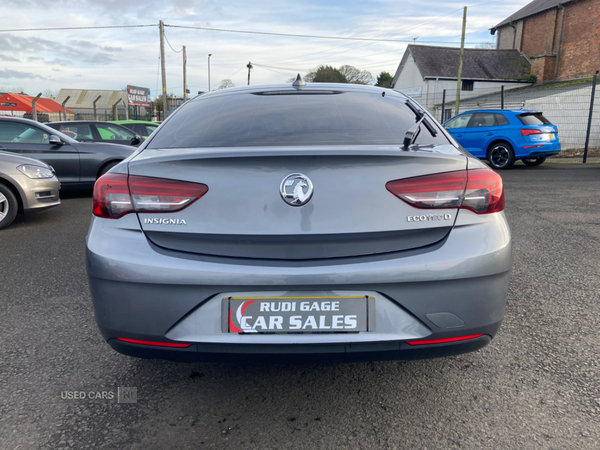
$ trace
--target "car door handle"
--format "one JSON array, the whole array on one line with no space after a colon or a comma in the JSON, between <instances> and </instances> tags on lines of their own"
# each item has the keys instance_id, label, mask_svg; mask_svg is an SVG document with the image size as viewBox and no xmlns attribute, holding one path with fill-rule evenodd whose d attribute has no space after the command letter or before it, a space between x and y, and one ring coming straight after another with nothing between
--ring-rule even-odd
<instances>
[{"instance_id":1,"label":"car door handle","mask_svg":"<svg viewBox=\"0 0 600 450\"><path fill-rule=\"evenodd\" d=\"M457 134L454 136L458 137L462 137L464 135L460 134Z\"/></svg>"}]
</instances>

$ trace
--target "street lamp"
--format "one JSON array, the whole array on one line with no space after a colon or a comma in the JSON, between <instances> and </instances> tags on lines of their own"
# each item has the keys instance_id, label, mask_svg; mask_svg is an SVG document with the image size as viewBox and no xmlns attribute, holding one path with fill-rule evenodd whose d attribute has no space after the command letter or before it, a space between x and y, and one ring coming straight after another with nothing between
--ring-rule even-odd
<instances>
[{"instance_id":1,"label":"street lamp","mask_svg":"<svg viewBox=\"0 0 600 450\"><path fill-rule=\"evenodd\" d=\"M211 88L210 90L210 58L212 55L213 54L208 54L208 91L210 92Z\"/></svg>"}]
</instances>

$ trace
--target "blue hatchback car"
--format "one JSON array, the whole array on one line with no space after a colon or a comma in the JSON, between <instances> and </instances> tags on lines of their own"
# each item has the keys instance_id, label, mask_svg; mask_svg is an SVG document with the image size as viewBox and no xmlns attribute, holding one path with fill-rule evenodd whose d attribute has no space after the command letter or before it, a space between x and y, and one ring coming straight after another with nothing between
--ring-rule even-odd
<instances>
[{"instance_id":1,"label":"blue hatchback car","mask_svg":"<svg viewBox=\"0 0 600 450\"><path fill-rule=\"evenodd\" d=\"M522 160L527 166L536 166L542 164L548 156L557 155L561 149L558 137L558 128L547 120L540 111L521 110L481 110L462 113L445 122L444 126L460 145L474 156L487 160L493 169L506 169L512 166L517 159Z\"/></svg>"}]
</instances>

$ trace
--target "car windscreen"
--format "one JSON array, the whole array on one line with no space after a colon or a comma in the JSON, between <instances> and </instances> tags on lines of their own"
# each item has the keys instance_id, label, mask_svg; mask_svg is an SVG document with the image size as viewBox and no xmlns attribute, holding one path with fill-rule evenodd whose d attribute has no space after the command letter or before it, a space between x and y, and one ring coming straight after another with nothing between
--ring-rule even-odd
<instances>
[{"instance_id":1,"label":"car windscreen","mask_svg":"<svg viewBox=\"0 0 600 450\"><path fill-rule=\"evenodd\" d=\"M290 91L238 94L199 98L187 104L163 125L151 140L148 148L229 147L252 146L352 145L402 145L406 131L415 124L417 119L414 112L406 105L406 97L392 93L384 96L380 93L317 91L310 92L302 91ZM447 138L440 131L434 138L423 125L415 144L449 144Z\"/></svg>"},{"instance_id":2,"label":"car windscreen","mask_svg":"<svg viewBox=\"0 0 600 450\"><path fill-rule=\"evenodd\" d=\"M523 125L538 125L551 124L551 122L547 119L540 113L524 113L522 114L516 115Z\"/></svg>"}]
</instances>

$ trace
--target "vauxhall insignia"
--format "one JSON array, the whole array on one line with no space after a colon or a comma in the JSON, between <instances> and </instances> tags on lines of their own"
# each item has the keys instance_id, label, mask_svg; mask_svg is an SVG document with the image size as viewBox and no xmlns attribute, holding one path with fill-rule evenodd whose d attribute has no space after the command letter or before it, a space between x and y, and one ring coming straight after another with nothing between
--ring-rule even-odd
<instances>
[{"instance_id":1,"label":"vauxhall insignia","mask_svg":"<svg viewBox=\"0 0 600 450\"><path fill-rule=\"evenodd\" d=\"M300 173L294 173L285 177L281 183L280 188L280 194L283 200L288 204L292 206L301 206L307 203L312 198L314 188L311 180L306 176Z\"/></svg>"}]
</instances>

